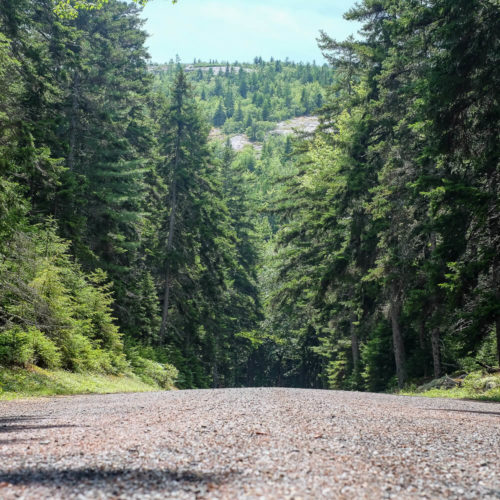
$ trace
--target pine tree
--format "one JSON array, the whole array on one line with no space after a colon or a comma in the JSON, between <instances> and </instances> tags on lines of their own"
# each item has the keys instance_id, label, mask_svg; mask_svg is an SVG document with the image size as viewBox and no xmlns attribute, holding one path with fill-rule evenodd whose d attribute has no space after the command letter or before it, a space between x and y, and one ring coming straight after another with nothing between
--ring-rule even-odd
<instances>
[{"instance_id":1,"label":"pine tree","mask_svg":"<svg viewBox=\"0 0 500 500\"><path fill-rule=\"evenodd\" d=\"M217 108L213 117L213 125L217 127L221 127L225 122L227 117L222 102L220 100Z\"/></svg>"},{"instance_id":2,"label":"pine tree","mask_svg":"<svg viewBox=\"0 0 500 500\"><path fill-rule=\"evenodd\" d=\"M116 313L123 325L129 324L129 311L135 295L134 267L139 264L140 234L144 223L143 202L146 192L145 179L149 156L153 144L148 121L147 101L151 82L146 70L145 33L141 31L137 8L113 0L100 10L92 13L81 12L73 24L80 44L86 48L76 56L68 89L67 124L67 191L60 194L58 200L63 234L77 242L75 248L77 255L89 269L98 266L105 269L113 281L116 300ZM72 191L76 187L76 196Z\"/></svg>"},{"instance_id":3,"label":"pine tree","mask_svg":"<svg viewBox=\"0 0 500 500\"><path fill-rule=\"evenodd\" d=\"M215 82L214 90L213 91L213 95L217 97L222 97L224 93L224 90L221 77L216 77Z\"/></svg>"},{"instance_id":4,"label":"pine tree","mask_svg":"<svg viewBox=\"0 0 500 500\"><path fill-rule=\"evenodd\" d=\"M228 88L225 95L224 100L224 106L226 113L227 118L231 118L233 116L234 112L234 97L231 88Z\"/></svg>"},{"instance_id":5,"label":"pine tree","mask_svg":"<svg viewBox=\"0 0 500 500\"><path fill-rule=\"evenodd\" d=\"M234 117L235 121L239 122L243 122L244 117L241 105L241 102L238 102L238 105L237 110Z\"/></svg>"}]
</instances>

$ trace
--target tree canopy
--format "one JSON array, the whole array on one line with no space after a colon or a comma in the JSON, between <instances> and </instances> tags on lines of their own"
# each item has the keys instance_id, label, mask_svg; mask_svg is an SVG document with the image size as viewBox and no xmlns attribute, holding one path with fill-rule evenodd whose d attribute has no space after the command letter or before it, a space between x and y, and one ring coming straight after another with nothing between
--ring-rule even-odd
<instances>
[{"instance_id":1,"label":"tree canopy","mask_svg":"<svg viewBox=\"0 0 500 500\"><path fill-rule=\"evenodd\" d=\"M100 9L111 0L54 0L54 12L59 16L63 18L75 18L78 14L78 10L96 10ZM134 2L143 6L147 4L149 0L133 0ZM172 0L173 4L177 3L177 0Z\"/></svg>"}]
</instances>

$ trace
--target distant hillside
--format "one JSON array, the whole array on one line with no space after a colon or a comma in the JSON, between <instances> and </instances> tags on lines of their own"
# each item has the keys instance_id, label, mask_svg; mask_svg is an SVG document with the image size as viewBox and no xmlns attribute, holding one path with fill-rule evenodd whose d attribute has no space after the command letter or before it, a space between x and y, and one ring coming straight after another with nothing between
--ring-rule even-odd
<instances>
[{"instance_id":1,"label":"distant hillside","mask_svg":"<svg viewBox=\"0 0 500 500\"><path fill-rule=\"evenodd\" d=\"M198 62L186 65L172 63L163 65L153 65L148 68L155 76L157 86L167 94L177 70L181 67L187 74L189 80L193 83L196 95L208 120L226 136L242 136L253 142L262 142L267 134L274 130L286 130L286 121L294 118L314 115L323 104L325 97L325 88L334 82L334 70L327 65L319 65L276 61L265 62L258 58L252 64L244 63L227 64L210 62Z\"/></svg>"},{"instance_id":2,"label":"distant hillside","mask_svg":"<svg viewBox=\"0 0 500 500\"><path fill-rule=\"evenodd\" d=\"M286 137L293 134L302 133L313 133L319 124L319 120L317 116L311 115L313 116L307 116L292 118L288 120L277 123L275 128L269 131L266 136L273 135ZM240 151L244 149L244 147L250 145L257 151L262 151L262 142L250 141L249 137L244 133L232 134L225 135L222 130L223 129L213 127L210 133L210 138L213 140L223 140L229 137L231 146L236 151Z\"/></svg>"}]
</instances>

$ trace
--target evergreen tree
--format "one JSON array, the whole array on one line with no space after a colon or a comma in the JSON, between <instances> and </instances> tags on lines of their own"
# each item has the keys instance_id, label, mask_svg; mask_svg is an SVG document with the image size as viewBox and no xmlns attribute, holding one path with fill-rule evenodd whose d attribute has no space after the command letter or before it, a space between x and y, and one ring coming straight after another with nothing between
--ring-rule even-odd
<instances>
[{"instance_id":1,"label":"evergreen tree","mask_svg":"<svg viewBox=\"0 0 500 500\"><path fill-rule=\"evenodd\" d=\"M236 113L234 117L235 121L240 122L242 122L244 117L240 101L238 104L238 107Z\"/></svg>"},{"instance_id":2,"label":"evergreen tree","mask_svg":"<svg viewBox=\"0 0 500 500\"><path fill-rule=\"evenodd\" d=\"M211 159L207 145L208 130L196 105L184 72L179 72L171 93L170 101L165 104L159 118L161 129L160 139L161 153L164 160L158 171L169 189L164 203L167 208L160 233L158 254L162 263L161 285L163 290L162 317L159 339L160 344L173 343L179 350L179 365L187 386L207 384L210 376L215 377L214 370L219 364L219 356L224 355L222 332L225 319L224 310L228 284L227 270L235 266L234 232L223 197L218 171L210 163Z\"/></svg>"},{"instance_id":3,"label":"evergreen tree","mask_svg":"<svg viewBox=\"0 0 500 500\"><path fill-rule=\"evenodd\" d=\"M227 117L221 100L219 103L214 115L213 120L213 125L217 127L223 126L225 122Z\"/></svg>"},{"instance_id":4,"label":"evergreen tree","mask_svg":"<svg viewBox=\"0 0 500 500\"><path fill-rule=\"evenodd\" d=\"M144 42L146 35L140 28L137 8L112 1L97 12L82 12L73 23L80 43L86 50L80 52L74 66L68 94L67 144L68 188L57 197L63 234L77 242L77 255L88 268L99 266L105 269L113 281L116 298L116 313L125 329L131 323L129 315L135 293L134 268L139 265L140 235L144 224L143 201L146 192L145 177L153 141L148 121L147 101L151 82L146 70ZM76 204L70 190L81 182L77 196L84 199ZM84 70L87 64L91 67L91 71Z\"/></svg>"},{"instance_id":5,"label":"evergreen tree","mask_svg":"<svg viewBox=\"0 0 500 500\"><path fill-rule=\"evenodd\" d=\"M225 95L224 100L224 107L226 114L227 118L231 118L233 116L235 103L234 102L234 97L231 88L228 88Z\"/></svg>"},{"instance_id":6,"label":"evergreen tree","mask_svg":"<svg viewBox=\"0 0 500 500\"><path fill-rule=\"evenodd\" d=\"M213 95L217 97L222 97L224 93L224 90L221 77L217 76L215 79L215 84L213 92Z\"/></svg>"}]
</instances>

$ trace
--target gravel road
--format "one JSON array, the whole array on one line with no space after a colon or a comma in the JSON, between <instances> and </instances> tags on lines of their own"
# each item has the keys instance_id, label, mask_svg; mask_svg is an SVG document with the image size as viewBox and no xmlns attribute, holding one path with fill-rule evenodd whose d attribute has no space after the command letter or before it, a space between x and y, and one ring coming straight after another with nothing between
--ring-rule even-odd
<instances>
[{"instance_id":1,"label":"gravel road","mask_svg":"<svg viewBox=\"0 0 500 500\"><path fill-rule=\"evenodd\" d=\"M273 499L434 498L479 499L500 498L500 404L403 397L386 395L312 390L256 389L202 390L70 397L0 402L0 499L83 498Z\"/></svg>"}]
</instances>

